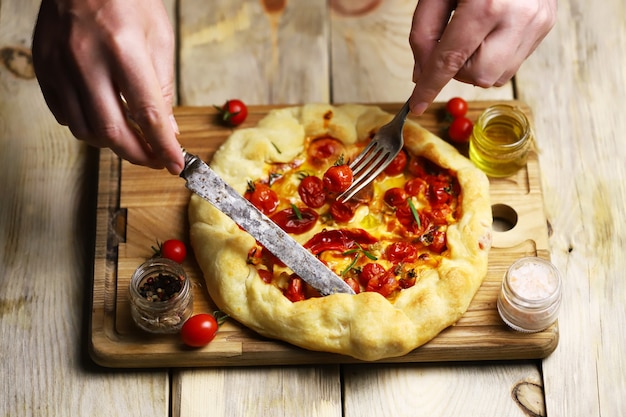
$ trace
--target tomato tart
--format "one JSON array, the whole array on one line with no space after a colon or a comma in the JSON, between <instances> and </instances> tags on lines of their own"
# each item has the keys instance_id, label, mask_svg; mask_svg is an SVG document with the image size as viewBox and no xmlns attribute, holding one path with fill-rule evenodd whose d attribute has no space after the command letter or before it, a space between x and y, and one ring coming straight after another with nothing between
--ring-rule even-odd
<instances>
[{"instance_id":1,"label":"tomato tart","mask_svg":"<svg viewBox=\"0 0 626 417\"><path fill-rule=\"evenodd\" d=\"M273 110L254 127L235 131L215 153L210 166L231 185L323 262L354 289L356 295L338 294L322 297L225 215L197 196L192 196L189 205L190 237L196 258L203 272L210 296L220 309L259 334L311 350L337 353L368 361L401 356L429 341L464 314L486 274L492 223L487 177L452 146L409 119L404 128L405 147L389 167L368 186L346 203L336 198L353 180L348 164L365 146L380 127L390 121L392 115L375 106L310 104Z\"/></svg>"}]
</instances>

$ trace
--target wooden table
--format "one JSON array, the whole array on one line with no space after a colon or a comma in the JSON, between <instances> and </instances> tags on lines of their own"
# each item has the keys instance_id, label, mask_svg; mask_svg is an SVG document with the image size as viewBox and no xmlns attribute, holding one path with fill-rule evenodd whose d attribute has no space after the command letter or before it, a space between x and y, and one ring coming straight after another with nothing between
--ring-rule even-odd
<instances>
[{"instance_id":1,"label":"wooden table","mask_svg":"<svg viewBox=\"0 0 626 417\"><path fill-rule=\"evenodd\" d=\"M440 101L459 94L469 100L518 98L533 109L546 213L550 225L552 260L565 276L559 347L543 361L384 365L347 365L139 370L113 370L96 367L87 355L86 342L93 257L94 221L98 152L73 139L67 130L57 125L46 107L31 68L29 47L38 4L35 0L0 0L0 363L2 373L0 415L213 416L263 415L308 416L585 416L626 416L626 227L623 220L626 204L626 117L621 114L626 91L626 13L622 0L607 0L596 5L584 0L561 0L557 26L517 74L515 82L498 89L484 90L452 82L439 96ZM178 105L215 105L236 96L252 104L294 104L306 102L402 102L411 91L412 56L407 41L414 1L385 0L370 11L359 13L361 2L313 0L270 1L220 0L166 2L179 32ZM353 8L332 8L327 3L345 3Z\"/></svg>"}]
</instances>

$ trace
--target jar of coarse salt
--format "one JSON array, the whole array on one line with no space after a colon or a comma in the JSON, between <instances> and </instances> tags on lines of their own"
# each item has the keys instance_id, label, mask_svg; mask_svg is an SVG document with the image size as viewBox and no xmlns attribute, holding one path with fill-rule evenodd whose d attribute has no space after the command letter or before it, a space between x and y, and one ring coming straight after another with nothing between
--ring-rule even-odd
<instances>
[{"instance_id":1,"label":"jar of coarse salt","mask_svg":"<svg viewBox=\"0 0 626 417\"><path fill-rule=\"evenodd\" d=\"M542 331L547 328L556 321L561 301L561 276L555 266L550 262L538 257L526 257L518 260L510 266L503 279L501 291L497 301L497 306L500 316L507 325L517 331L530 333Z\"/></svg>"}]
</instances>

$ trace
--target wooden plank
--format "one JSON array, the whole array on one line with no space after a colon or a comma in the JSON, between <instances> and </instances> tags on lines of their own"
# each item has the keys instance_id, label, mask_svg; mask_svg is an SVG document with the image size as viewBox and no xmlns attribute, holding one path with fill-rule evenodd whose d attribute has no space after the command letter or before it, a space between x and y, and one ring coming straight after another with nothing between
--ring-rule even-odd
<instances>
[{"instance_id":1,"label":"wooden plank","mask_svg":"<svg viewBox=\"0 0 626 417\"><path fill-rule=\"evenodd\" d=\"M346 367L343 375L345 383L344 398L346 416L377 415L411 416L420 415L519 415L521 408L516 404L531 403L539 389L539 404L543 406L540 387L541 379L537 366L508 363L505 367L478 366L460 369L458 365L384 367ZM407 99L413 88L411 77L413 66L413 56L408 43L408 36L415 2L408 0L365 1L359 2L337 0L331 3L342 5L347 9L361 8L368 4L377 6L365 13L342 13L331 6L333 99L337 102L401 102ZM452 81L441 91L436 100L443 102L456 95L471 100L509 100L513 98L512 82L500 88L484 89ZM514 400L508 389L517 378L521 381L537 381L531 390L518 390L521 401ZM454 398L447 394L440 402L430 400L450 391L453 386ZM421 389L431 395L421 395L416 392ZM417 404L415 398L424 399ZM537 409L530 406L526 410ZM535 415L546 415L539 412Z\"/></svg>"},{"instance_id":2,"label":"wooden plank","mask_svg":"<svg viewBox=\"0 0 626 417\"><path fill-rule=\"evenodd\" d=\"M2 200L0 207L0 281L3 287L0 302L0 349L2 360L0 415L91 415L103 413L109 416L149 415L168 416L168 372L143 372L105 373L88 360L84 343L87 322L83 319L88 307L84 297L91 291L84 276L91 274L94 192L97 181L97 154L74 139L66 128L58 126L46 106L33 73L30 50L31 34L40 1L2 0L0 4L0 134L0 193Z\"/></svg>"},{"instance_id":3,"label":"wooden plank","mask_svg":"<svg viewBox=\"0 0 626 417\"><path fill-rule=\"evenodd\" d=\"M238 97L251 104L276 104L318 102L328 102L330 96L328 50L328 24L325 0L303 0L250 2L243 0L220 0L209 3L196 0L180 2L180 56L179 88L180 104L191 106L219 104L230 98ZM172 378L174 386L172 412L174 416L201 416L206 414L206 387L219 387L228 382L225 389L215 393L211 401L216 405L211 414L229 416L251 414L243 413L225 412L225 404L230 404L234 393L248 404L257 404L259 400L272 399L273 407L265 415L301 415L305 410L318 416L341 416L341 390L337 389L340 379L339 367L330 367L319 384L311 378L311 371L305 367L273 368L269 379L267 369L254 372L249 369L229 369L227 374L218 369L183 370L174 372ZM277 394L291 391L290 387L297 387L299 396ZM329 402L320 408L320 400Z\"/></svg>"},{"instance_id":4,"label":"wooden plank","mask_svg":"<svg viewBox=\"0 0 626 417\"><path fill-rule=\"evenodd\" d=\"M401 367L388 365L367 367L350 365L344 366L345 396L345 416L359 416L367 408L371 416L392 417L400 416L415 417L446 416L503 416L512 417L545 416L540 376L536 371L536 363L517 362L502 364L483 364L463 363L452 366L440 366L409 364Z\"/></svg>"},{"instance_id":5,"label":"wooden plank","mask_svg":"<svg viewBox=\"0 0 626 417\"><path fill-rule=\"evenodd\" d=\"M176 335L148 337L135 329L129 314L128 285L133 271L151 254L155 239L186 238L186 208L189 195L183 180L163 172L155 172L123 161L120 174L103 163L102 180L99 187L101 197L118 202L124 221L124 228L120 231L99 228L99 242L107 242L110 246L102 254L117 253L116 264L102 275L94 275L94 325L92 329L94 356L101 364L114 367L195 366L341 363L351 363L355 360L337 355L309 352L259 337L233 321L221 329L219 336L207 348L191 351L183 348ZM502 277L507 267L520 257L530 255L549 257L547 230L539 184L539 170L535 156L531 156L527 168L513 177L490 180L493 204L508 206L517 216L517 223L510 230L494 232L489 271L483 284L463 318L428 344L403 357L388 359L383 362L418 362L468 360L537 358L547 356L555 347L559 337L556 327L531 335L510 331L499 318L495 305ZM213 123L217 111L212 108L181 108L176 113L181 131L180 140L184 147L208 160L231 131ZM215 308L206 292L201 272L193 259L188 259L184 265L193 283L195 312L212 312ZM442 129L441 104L430 109L426 115L418 119L423 126L437 132ZM246 125L254 125L267 113L268 107L250 107ZM491 102L473 102L468 115L475 119ZM111 246L111 235L123 236L122 241ZM115 307L107 316L100 312L110 305ZM394 111L400 107L398 103L383 108ZM110 153L102 152L105 162L110 160ZM102 299L100 288L111 288L115 291L102 292ZM106 225L113 224L106 218Z\"/></svg>"},{"instance_id":6,"label":"wooden plank","mask_svg":"<svg viewBox=\"0 0 626 417\"><path fill-rule=\"evenodd\" d=\"M372 0L357 1L351 0L336 0L330 2L332 100L336 103L360 102L358 103L404 102L410 95L414 87L412 80L413 56L408 40L412 16L416 4L415 0L388 0L384 1ZM512 98L511 82L500 88L482 89L452 80L439 94L436 101L446 101L453 96L461 96L468 100L503 100Z\"/></svg>"},{"instance_id":7,"label":"wooden plank","mask_svg":"<svg viewBox=\"0 0 626 417\"><path fill-rule=\"evenodd\" d=\"M174 383L173 400L174 417L207 415L209 409L211 416L312 416L333 416L338 417L342 415L341 383L338 377L338 365L309 367L273 367L236 369L230 368L219 368L212 370L195 369L184 372L184 376L175 379ZM211 398L208 409L206 398Z\"/></svg>"},{"instance_id":8,"label":"wooden plank","mask_svg":"<svg viewBox=\"0 0 626 417\"><path fill-rule=\"evenodd\" d=\"M292 104L310 102L329 102L328 53L327 49L328 35L327 6L324 0L261 1L253 2L242 0L221 0L208 3L200 0L180 2L180 103L184 105L221 105L226 99L239 98L250 104Z\"/></svg>"},{"instance_id":9,"label":"wooden plank","mask_svg":"<svg viewBox=\"0 0 626 417\"><path fill-rule=\"evenodd\" d=\"M626 11L623 0L605 1L600 8L580 0L559 1L558 21L555 28L532 57L524 65L518 76L519 95L531 104L537 113L536 126L543 176L546 210L552 229L551 243L554 261L565 276L561 319L562 341L553 355L542 363L548 415L552 417L583 415L624 416L626 412L626 360L626 310L624 303L626 292L624 245L626 233L623 216L626 205L626 157L623 134L626 130L626 120L618 110L626 95Z\"/></svg>"}]
</instances>

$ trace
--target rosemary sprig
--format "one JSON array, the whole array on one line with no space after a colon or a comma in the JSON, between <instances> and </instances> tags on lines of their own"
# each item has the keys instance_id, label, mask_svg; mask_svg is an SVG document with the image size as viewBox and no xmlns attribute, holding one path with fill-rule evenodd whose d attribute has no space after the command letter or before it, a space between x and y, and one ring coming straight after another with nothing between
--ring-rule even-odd
<instances>
[{"instance_id":1,"label":"rosemary sprig","mask_svg":"<svg viewBox=\"0 0 626 417\"><path fill-rule=\"evenodd\" d=\"M419 228L421 228L421 223L418 212L413 203L412 199L409 198L408 201L409 206L413 216L415 220L418 227Z\"/></svg>"},{"instance_id":2,"label":"rosemary sprig","mask_svg":"<svg viewBox=\"0 0 626 417\"><path fill-rule=\"evenodd\" d=\"M359 258L359 253L356 253L356 255L349 265L342 271L340 275L343 276L356 265L357 261Z\"/></svg>"},{"instance_id":3,"label":"rosemary sprig","mask_svg":"<svg viewBox=\"0 0 626 417\"><path fill-rule=\"evenodd\" d=\"M303 218L302 214L298 207L294 204L291 204L292 209L298 220L302 220Z\"/></svg>"}]
</instances>

